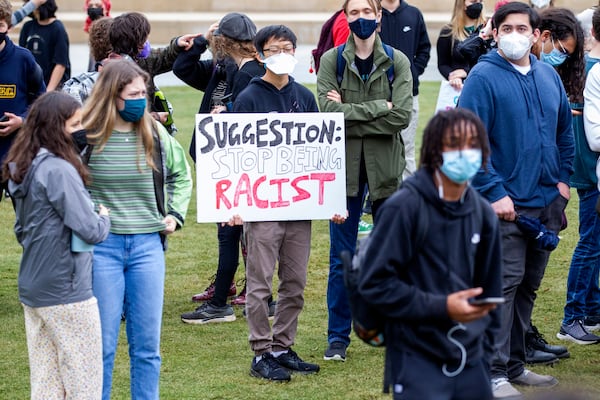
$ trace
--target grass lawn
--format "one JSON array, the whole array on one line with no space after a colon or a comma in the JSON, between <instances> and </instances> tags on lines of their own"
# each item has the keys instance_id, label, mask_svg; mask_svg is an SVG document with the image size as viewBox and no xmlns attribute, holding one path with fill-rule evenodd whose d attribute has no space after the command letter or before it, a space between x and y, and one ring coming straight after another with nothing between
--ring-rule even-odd
<instances>
[{"instance_id":1,"label":"grass lawn","mask_svg":"<svg viewBox=\"0 0 600 400\"><path fill-rule=\"evenodd\" d=\"M252 355L247 342L248 333L241 309L236 309L237 322L196 326L182 324L179 315L196 307L190 300L191 295L203 290L216 269L217 259L216 225L195 223L196 207L193 194L185 228L171 237L168 251L162 338L161 398L166 399L356 399L369 400L391 398L381 394L384 350L368 347L357 339L349 346L347 363L324 362L322 357L327 341L327 311L325 298L328 268L329 239L326 221L314 221L305 309L301 315L295 349L305 360L321 364L321 372L315 376L294 376L290 384L273 384L250 377L248 373ZM14 215L10 203L3 201L0 205L0 289L0 375L0 398L24 399L29 397L29 370L22 309L17 297L17 279L20 251L12 230ZM571 255L577 239L577 197L575 191L568 207L569 228L561 233L562 241L552 256L534 309L534 322L552 343L560 324L564 302L567 276ZM560 388L582 388L594 392L596 398L600 398L600 347L570 345L571 357L552 367L535 367L536 372L552 374L560 380ZM200 102L201 92L181 87L162 88L176 109L175 121L180 131L177 138L185 148L189 147L194 115ZM123 328L114 372L113 399L129 398L129 374L126 339ZM420 125L416 149L420 148L420 133L433 112L437 98L438 82L422 82L420 97ZM244 277L241 267L237 277Z\"/></svg>"}]
</instances>

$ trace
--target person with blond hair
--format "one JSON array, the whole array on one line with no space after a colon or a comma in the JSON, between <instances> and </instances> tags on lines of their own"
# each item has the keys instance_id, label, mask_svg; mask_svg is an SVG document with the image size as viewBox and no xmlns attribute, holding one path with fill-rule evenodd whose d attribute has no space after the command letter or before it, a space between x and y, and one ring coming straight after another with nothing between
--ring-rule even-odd
<instances>
[{"instance_id":1,"label":"person with blond hair","mask_svg":"<svg viewBox=\"0 0 600 400\"><path fill-rule=\"evenodd\" d=\"M449 81L450 85L456 89L461 89L464 81L472 66L470 62L458 50L458 45L472 35L478 35L480 29L484 27L486 22L483 13L483 0L455 0L451 21L441 29L436 46L438 59L438 69L441 75Z\"/></svg>"},{"instance_id":2,"label":"person with blond hair","mask_svg":"<svg viewBox=\"0 0 600 400\"><path fill-rule=\"evenodd\" d=\"M122 316L124 314L129 347L131 399L159 399L160 351L160 337L164 290L166 237L183 226L192 188L191 174L182 148L147 111L147 87L148 75L130 60L111 60L106 63L84 108L83 123L87 130L88 148L85 154L92 180L88 187L94 202L103 204L111 209L111 229L107 239L95 248L93 262L93 291L98 300L102 329L102 343L104 371L103 386L103 399L110 399L113 367Z\"/></svg>"}]
</instances>

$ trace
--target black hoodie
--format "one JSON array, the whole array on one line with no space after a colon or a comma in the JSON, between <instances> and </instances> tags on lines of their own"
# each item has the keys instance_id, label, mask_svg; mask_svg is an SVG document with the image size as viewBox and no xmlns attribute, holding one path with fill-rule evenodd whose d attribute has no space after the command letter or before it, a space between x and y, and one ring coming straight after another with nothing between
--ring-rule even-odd
<instances>
[{"instance_id":1,"label":"black hoodie","mask_svg":"<svg viewBox=\"0 0 600 400\"><path fill-rule=\"evenodd\" d=\"M498 219L490 206L469 186L460 202L449 202L441 200L431 173L421 168L414 176L405 181L404 185L411 186L416 190L402 188L386 201L380 210L365 259L370 261L362 270L359 289L366 301L375 305L387 319L386 330L387 355L393 369L394 360L401 360L401 351L411 349L442 365L446 364L449 371L457 370L462 360L471 365L484 357L489 361L492 351L494 335L499 326L499 309L476 321L463 324L465 329L456 329L449 337L449 331L460 324L449 318L447 311L447 296L453 292L481 286L485 297L502 297L501 260L501 246ZM419 229L426 229L424 244L414 243ZM466 361L461 353L461 349L454 341L459 342L466 350ZM418 192L423 198L423 206L419 206ZM481 212L476 212L474 207L482 207ZM419 210L428 216L418 215Z\"/></svg>"}]
</instances>

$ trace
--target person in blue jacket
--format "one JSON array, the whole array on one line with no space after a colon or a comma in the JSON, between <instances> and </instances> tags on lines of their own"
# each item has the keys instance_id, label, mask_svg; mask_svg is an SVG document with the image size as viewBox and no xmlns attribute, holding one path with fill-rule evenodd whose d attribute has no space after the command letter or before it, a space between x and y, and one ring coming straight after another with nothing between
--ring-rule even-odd
<instances>
[{"instance_id":1,"label":"person in blue jacket","mask_svg":"<svg viewBox=\"0 0 600 400\"><path fill-rule=\"evenodd\" d=\"M402 187L381 206L379 220L384 222L375 225L364 259L370 261L364 264L359 279L359 291L366 302L374 307L385 321L386 358L384 392L392 386L394 399L443 399L482 400L491 399L488 365L492 356L495 337L500 325L500 310L493 302L477 305L469 303L472 298L502 298L500 233L498 220L489 204L469 185L469 181L486 160L489 152L485 129L480 120L471 112L462 108L437 113L425 128L419 170L404 182Z\"/></svg>"},{"instance_id":2,"label":"person in blue jacket","mask_svg":"<svg viewBox=\"0 0 600 400\"><path fill-rule=\"evenodd\" d=\"M539 61L530 52L531 47L540 37L538 14L524 3L512 2L499 8L494 15L494 36L499 48L483 56L471 71L461 94L459 106L474 111L482 120L488 131L491 152L487 171L480 170L471 183L490 203L500 220L503 252L503 288L506 304L503 309L502 328L497 339L499 349L492 362L491 376L495 398L509 398L521 395L510 383L532 386L555 386L558 380L551 376L537 374L525 368L525 334L529 327L532 309L551 252L537 247L534 239L527 238L514 223L517 214L537 218L550 230L558 232L562 222L562 214L570 196L569 181L573 169L574 145L571 111L567 97L559 76L550 65Z\"/></svg>"},{"instance_id":3,"label":"person in blue jacket","mask_svg":"<svg viewBox=\"0 0 600 400\"><path fill-rule=\"evenodd\" d=\"M8 32L11 27L12 6L9 0L0 0L0 165L8 152L17 132L22 125L29 106L38 96L46 91L43 75L32 54L27 50L15 45L8 36ZM5 187L4 183L0 187L0 200Z\"/></svg>"}]
</instances>

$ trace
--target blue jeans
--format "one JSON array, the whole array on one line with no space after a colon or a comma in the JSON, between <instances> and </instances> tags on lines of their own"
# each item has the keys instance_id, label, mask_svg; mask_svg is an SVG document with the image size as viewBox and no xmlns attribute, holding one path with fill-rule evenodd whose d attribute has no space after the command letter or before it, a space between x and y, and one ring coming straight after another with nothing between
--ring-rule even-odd
<instances>
[{"instance_id":1,"label":"blue jeans","mask_svg":"<svg viewBox=\"0 0 600 400\"><path fill-rule=\"evenodd\" d=\"M350 336L352 319L346 290L343 277L343 265L339 254L345 250L355 254L358 229L365 193L365 188L367 184L366 171L363 160L361 164L358 193L362 192L363 196L347 197L347 203L348 217L343 224L336 224L330 221L330 265L327 290L328 320L328 343L341 342L348 346L350 342ZM372 200L372 214L374 222L378 210L386 199Z\"/></svg>"},{"instance_id":2,"label":"blue jeans","mask_svg":"<svg viewBox=\"0 0 600 400\"><path fill-rule=\"evenodd\" d=\"M107 239L95 247L93 258L93 292L98 301L102 332L103 358L103 400L109 400L112 381L112 374L121 321L121 314L125 312L126 322L126 330L129 347L130 365L130 386L132 399L159 399L159 379L161 362L160 351L160 337L164 290L165 266L164 255L159 233L124 235L110 233Z\"/></svg>"},{"instance_id":3,"label":"blue jeans","mask_svg":"<svg viewBox=\"0 0 600 400\"><path fill-rule=\"evenodd\" d=\"M598 285L600 265L600 219L595 210L595 206L600 196L600 192L595 188L590 190L578 189L579 203L579 240L573 254L567 281L567 287L566 304L564 308L564 315L563 324L568 324L577 319L582 319L586 316L600 316L600 290Z\"/></svg>"}]
</instances>

